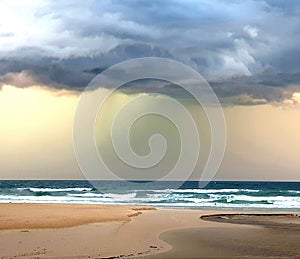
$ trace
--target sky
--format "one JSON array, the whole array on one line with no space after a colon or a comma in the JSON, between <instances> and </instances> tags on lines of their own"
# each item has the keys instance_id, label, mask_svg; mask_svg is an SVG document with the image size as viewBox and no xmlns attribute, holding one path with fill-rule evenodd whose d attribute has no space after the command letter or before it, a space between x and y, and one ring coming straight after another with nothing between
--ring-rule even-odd
<instances>
[{"instance_id":1,"label":"sky","mask_svg":"<svg viewBox=\"0 0 300 259\"><path fill-rule=\"evenodd\" d=\"M80 95L89 82L100 72L119 62L140 57L160 57L174 59L195 69L208 81L223 106L227 127L227 145L223 161L215 179L236 180L300 180L300 134L300 1L270 0L165 1L161 0L145 1L114 1L96 1L0 0L0 179L80 179L84 177L77 165L72 145L72 129L74 116ZM133 96L144 94L155 100L157 93L171 94L179 99L183 99L182 92L176 91L166 83L140 82L130 85L111 99L111 107L116 109ZM100 128L98 142L110 160L110 147L106 147L105 130ZM184 103L196 117L196 108L191 97L184 97ZM113 113L110 108L103 115L110 122ZM132 145L144 152L139 145L141 136L137 134L138 140ZM202 165L200 161L195 171L195 179ZM160 125L160 121L152 122L153 125Z\"/></svg>"}]
</instances>

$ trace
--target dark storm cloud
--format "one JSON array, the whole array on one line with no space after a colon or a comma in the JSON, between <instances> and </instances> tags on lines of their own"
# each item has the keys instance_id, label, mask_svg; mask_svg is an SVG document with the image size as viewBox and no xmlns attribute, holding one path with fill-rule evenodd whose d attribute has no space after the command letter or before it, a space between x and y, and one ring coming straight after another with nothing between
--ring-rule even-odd
<instances>
[{"instance_id":1,"label":"dark storm cloud","mask_svg":"<svg viewBox=\"0 0 300 259\"><path fill-rule=\"evenodd\" d=\"M98 74L112 65L128 59L149 56L156 56L168 58L172 58L172 55L168 51L155 47L144 44L137 44L123 45L117 46L108 52L97 55L93 57L88 56L70 57L63 59L52 57L46 57L32 58L26 57L18 58L14 56L13 58L4 58L0 59L0 84L8 84L10 83L20 87L30 86L30 82L34 82L58 88L71 88L80 90L87 86L90 81ZM25 76L31 78L31 81L27 80L23 84L20 79ZM26 52L30 51L25 49L22 53ZM31 53L35 49L30 49ZM22 76L17 74L22 73Z\"/></svg>"},{"instance_id":2,"label":"dark storm cloud","mask_svg":"<svg viewBox=\"0 0 300 259\"><path fill-rule=\"evenodd\" d=\"M284 98L284 89L290 85L299 84L300 64L300 1L266 0L252 0L238 1L232 0L204 1L165 1L161 0L149 1L126 0L120 1L91 1L86 2L60 1L46 1L42 4L34 3L20 7L20 3L12 1L1 2L0 35L0 83L13 83L23 88L33 80L39 83L55 87L80 89L86 86L95 75L111 65L132 58L150 56L172 58L180 61L199 71L212 85L219 97L226 98L237 96L251 96L257 105L262 100L270 101ZM134 87L134 91L148 91L151 87L140 84ZM16 27L12 21L25 26ZM239 99L244 101L249 97ZM171 91L167 86L166 90Z\"/></svg>"}]
</instances>

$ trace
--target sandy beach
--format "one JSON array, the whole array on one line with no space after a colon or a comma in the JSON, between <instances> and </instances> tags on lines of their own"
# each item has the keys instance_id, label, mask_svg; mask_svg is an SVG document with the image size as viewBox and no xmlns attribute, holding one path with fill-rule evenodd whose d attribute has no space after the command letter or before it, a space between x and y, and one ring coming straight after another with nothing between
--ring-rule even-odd
<instances>
[{"instance_id":1,"label":"sandy beach","mask_svg":"<svg viewBox=\"0 0 300 259\"><path fill-rule=\"evenodd\" d=\"M156 209L151 207L65 204L0 204L0 258L7 258L132 258L136 257L155 258L189 258L226 257L263 257L272 256L277 257L300 256L300 218L291 214L263 216L240 215L228 216L227 213L239 213L235 211L221 211L226 215L204 218L200 216L220 214L220 211L177 209Z\"/></svg>"}]
</instances>

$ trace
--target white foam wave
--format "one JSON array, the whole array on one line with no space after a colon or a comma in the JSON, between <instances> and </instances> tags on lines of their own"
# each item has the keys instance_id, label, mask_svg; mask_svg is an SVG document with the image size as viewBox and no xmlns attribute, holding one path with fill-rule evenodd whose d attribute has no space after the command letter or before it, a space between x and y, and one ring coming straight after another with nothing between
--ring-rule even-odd
<instances>
[{"instance_id":1,"label":"white foam wave","mask_svg":"<svg viewBox=\"0 0 300 259\"><path fill-rule=\"evenodd\" d=\"M79 192L80 191L90 191L93 189L91 188L17 188L17 190L29 190L33 192L62 192L75 191Z\"/></svg>"},{"instance_id":2,"label":"white foam wave","mask_svg":"<svg viewBox=\"0 0 300 259\"><path fill-rule=\"evenodd\" d=\"M111 193L107 193L106 195L105 193L105 197L107 197L120 200L128 200L132 199L136 197L136 193L120 194Z\"/></svg>"},{"instance_id":3,"label":"white foam wave","mask_svg":"<svg viewBox=\"0 0 300 259\"><path fill-rule=\"evenodd\" d=\"M246 192L258 192L261 190L251 189L166 189L164 190L147 190L147 192L151 192L164 193L201 193L205 194L216 193L227 193Z\"/></svg>"},{"instance_id":4,"label":"white foam wave","mask_svg":"<svg viewBox=\"0 0 300 259\"><path fill-rule=\"evenodd\" d=\"M211 195L211 197L216 199L216 200L220 199L224 199L224 198L232 201L236 200L243 201L249 201L253 202L258 201L268 201L273 202L278 201L282 201L286 202L291 201L299 201L300 203L300 197L296 197L290 196L292 197L282 196L255 196L237 195Z\"/></svg>"},{"instance_id":5,"label":"white foam wave","mask_svg":"<svg viewBox=\"0 0 300 259\"><path fill-rule=\"evenodd\" d=\"M83 193L81 194L67 194L67 196L76 197L94 198L97 197L107 198L111 198L117 200L124 200L124 201L132 199L136 197L136 193L123 194L119 194L109 193L105 194L89 193Z\"/></svg>"},{"instance_id":6,"label":"white foam wave","mask_svg":"<svg viewBox=\"0 0 300 259\"><path fill-rule=\"evenodd\" d=\"M72 194L68 193L67 196L76 197L105 197L105 196L104 194L90 193L82 193Z\"/></svg>"},{"instance_id":7,"label":"white foam wave","mask_svg":"<svg viewBox=\"0 0 300 259\"><path fill-rule=\"evenodd\" d=\"M300 195L300 191L294 190L288 190L289 193L299 193Z\"/></svg>"},{"instance_id":8,"label":"white foam wave","mask_svg":"<svg viewBox=\"0 0 300 259\"><path fill-rule=\"evenodd\" d=\"M296 209L300 207L300 199L296 200L283 201L285 200L278 201L272 204L260 204L256 203L246 204L232 204L228 203L220 204L211 200L194 198L184 200L187 202L178 202L174 203L170 202L169 203L163 202L159 200L152 200L152 204L150 199L136 198L129 202L125 202L126 204L139 205L152 205L160 207L185 207L192 208L190 207L199 208L234 208L273 209ZM111 198L106 197L96 198L85 197L87 198L62 196L58 197L46 196L24 196L4 195L0 195L0 202L5 203L21 203L68 203L91 204L124 204L124 201L118 200Z\"/></svg>"},{"instance_id":9,"label":"white foam wave","mask_svg":"<svg viewBox=\"0 0 300 259\"><path fill-rule=\"evenodd\" d=\"M97 204L121 204L144 205L150 205L162 207L183 207L206 208L212 207L215 208L245 208L288 209L300 209L300 196L290 195L292 196L254 196L250 194L251 189L217 189L210 190L198 189L183 189L179 190L175 189L161 190L143 190L144 193L138 191L129 193L99 193L87 192L93 190L90 188L64 188L60 189L50 188L25 188L34 192L59 192L52 196L50 195L37 196L33 195L20 195L19 192L14 195L10 194L4 195L0 195L0 202L49 203L66 203ZM62 193L62 191L78 191L83 193ZM197 193L205 193L205 196L197 195ZM250 190L249 193L237 193L240 192L246 192Z\"/></svg>"}]
</instances>

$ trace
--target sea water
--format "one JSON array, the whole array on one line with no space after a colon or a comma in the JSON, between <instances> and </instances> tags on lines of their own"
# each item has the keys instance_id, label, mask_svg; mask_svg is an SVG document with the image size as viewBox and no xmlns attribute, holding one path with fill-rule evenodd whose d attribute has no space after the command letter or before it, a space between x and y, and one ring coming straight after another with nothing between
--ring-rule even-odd
<instances>
[{"instance_id":1,"label":"sea water","mask_svg":"<svg viewBox=\"0 0 300 259\"><path fill-rule=\"evenodd\" d=\"M0 203L70 203L93 204L112 204L149 205L157 207L180 208L184 207L189 208L212 208L216 209L220 208L245 209L300 209L300 183L296 182L261 182L217 181L210 182L203 188L199 188L199 183L192 181L185 182L183 185L176 182L154 182L146 187L143 183L139 184L134 184L134 189L130 182L122 181L98 181L94 186L88 181L61 180L57 181L44 180L40 181L0 181Z\"/></svg>"}]
</instances>

